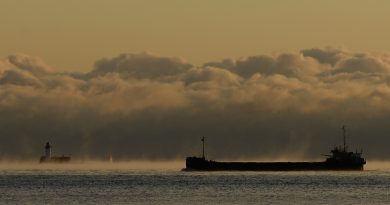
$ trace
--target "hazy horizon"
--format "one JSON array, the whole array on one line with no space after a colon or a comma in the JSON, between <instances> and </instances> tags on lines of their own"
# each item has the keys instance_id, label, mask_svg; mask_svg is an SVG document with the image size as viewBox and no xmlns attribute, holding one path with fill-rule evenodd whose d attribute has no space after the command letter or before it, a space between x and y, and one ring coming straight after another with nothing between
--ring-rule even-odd
<instances>
[{"instance_id":1,"label":"hazy horizon","mask_svg":"<svg viewBox=\"0 0 390 205\"><path fill-rule=\"evenodd\" d=\"M37 171L41 170L45 171L84 171L97 170L102 171L106 170L109 171L113 171L117 170L119 171L134 170L147 171L145 170L164 171L181 171L185 166L185 162L182 160L154 161L140 160L120 161L116 162L111 162L100 160L92 160L74 161L67 163L45 163L41 164L36 161L6 161L0 160L0 171ZM365 166L364 171L390 171L390 161L369 161ZM312 171L315 172L322 172L320 171Z\"/></svg>"}]
</instances>

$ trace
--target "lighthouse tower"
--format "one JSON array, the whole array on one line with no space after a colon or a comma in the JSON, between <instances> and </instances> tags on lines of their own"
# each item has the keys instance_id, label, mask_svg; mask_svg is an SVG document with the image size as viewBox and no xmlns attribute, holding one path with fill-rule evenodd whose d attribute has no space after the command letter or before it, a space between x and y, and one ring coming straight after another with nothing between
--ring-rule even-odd
<instances>
[{"instance_id":1,"label":"lighthouse tower","mask_svg":"<svg viewBox=\"0 0 390 205\"><path fill-rule=\"evenodd\" d=\"M51 158L51 146L49 142L47 142L45 146L45 156L46 160L50 160Z\"/></svg>"}]
</instances>

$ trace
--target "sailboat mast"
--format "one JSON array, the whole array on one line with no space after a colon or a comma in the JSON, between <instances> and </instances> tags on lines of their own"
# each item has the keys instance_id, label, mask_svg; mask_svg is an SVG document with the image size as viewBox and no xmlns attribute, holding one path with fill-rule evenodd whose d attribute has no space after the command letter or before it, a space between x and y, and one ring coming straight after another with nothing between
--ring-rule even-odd
<instances>
[{"instance_id":1,"label":"sailboat mast","mask_svg":"<svg viewBox=\"0 0 390 205\"><path fill-rule=\"evenodd\" d=\"M204 148L205 142L205 138L204 135L201 139L202 143L202 149L203 147L202 152L202 158L205 158Z\"/></svg>"},{"instance_id":2,"label":"sailboat mast","mask_svg":"<svg viewBox=\"0 0 390 205\"><path fill-rule=\"evenodd\" d=\"M346 130L345 125L342 126L343 134L343 147L345 153L346 151Z\"/></svg>"}]
</instances>

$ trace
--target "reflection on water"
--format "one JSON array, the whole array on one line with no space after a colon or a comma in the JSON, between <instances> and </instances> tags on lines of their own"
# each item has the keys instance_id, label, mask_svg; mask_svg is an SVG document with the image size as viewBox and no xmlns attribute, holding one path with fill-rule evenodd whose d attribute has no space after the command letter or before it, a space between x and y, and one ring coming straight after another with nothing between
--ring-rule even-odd
<instances>
[{"instance_id":1,"label":"reflection on water","mask_svg":"<svg viewBox=\"0 0 390 205\"><path fill-rule=\"evenodd\" d=\"M356 171L348 172L341 171L335 172L184 172L178 171L181 165L173 165L159 169L151 165L149 169L139 165L135 169L119 164L100 163L100 164L59 165L37 166L36 164L15 166L5 165L0 166L0 202L14 204L167 204L388 204L390 200L389 194L390 190L390 170L383 166L368 166L369 170L361 172Z\"/></svg>"}]
</instances>

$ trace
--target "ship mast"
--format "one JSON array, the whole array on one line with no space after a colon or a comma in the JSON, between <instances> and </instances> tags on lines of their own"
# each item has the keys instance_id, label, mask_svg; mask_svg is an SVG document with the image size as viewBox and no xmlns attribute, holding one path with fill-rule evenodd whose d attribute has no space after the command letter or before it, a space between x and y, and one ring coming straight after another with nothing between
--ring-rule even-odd
<instances>
[{"instance_id":1,"label":"ship mast","mask_svg":"<svg viewBox=\"0 0 390 205\"><path fill-rule=\"evenodd\" d=\"M202 158L205 158L204 148L205 142L205 138L204 135L201 139L202 143L202 149L203 147L202 152Z\"/></svg>"},{"instance_id":2,"label":"ship mast","mask_svg":"<svg viewBox=\"0 0 390 205\"><path fill-rule=\"evenodd\" d=\"M346 129L345 125L342 126L343 134L343 149L345 153L347 148L346 145Z\"/></svg>"}]
</instances>

